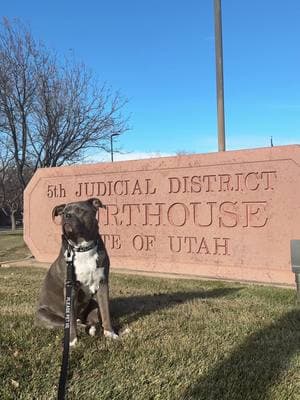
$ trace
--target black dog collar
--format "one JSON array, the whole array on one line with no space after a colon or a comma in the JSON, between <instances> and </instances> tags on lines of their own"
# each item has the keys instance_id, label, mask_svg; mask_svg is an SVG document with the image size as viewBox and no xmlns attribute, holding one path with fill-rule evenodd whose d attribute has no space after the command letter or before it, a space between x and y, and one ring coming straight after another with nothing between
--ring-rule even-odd
<instances>
[{"instance_id":1,"label":"black dog collar","mask_svg":"<svg viewBox=\"0 0 300 400\"><path fill-rule=\"evenodd\" d=\"M98 245L98 241L92 241L92 243L86 246L82 245L77 245L75 244L63 235L64 240L67 242L69 249L75 252L86 252L93 249Z\"/></svg>"}]
</instances>

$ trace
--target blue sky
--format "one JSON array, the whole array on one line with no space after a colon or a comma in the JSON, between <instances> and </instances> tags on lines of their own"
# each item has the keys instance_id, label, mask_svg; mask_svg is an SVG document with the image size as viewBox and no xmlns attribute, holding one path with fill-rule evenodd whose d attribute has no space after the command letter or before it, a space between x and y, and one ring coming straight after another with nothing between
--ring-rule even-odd
<instances>
[{"instance_id":1,"label":"blue sky","mask_svg":"<svg viewBox=\"0 0 300 400\"><path fill-rule=\"evenodd\" d=\"M2 16L10 18L17 17L30 24L33 34L62 55L72 52L76 59L84 61L98 76L129 99L125 112L130 115L131 130L116 140L125 155L116 158L134 158L156 153L167 155L179 152L206 152L217 151L216 101L213 0L146 0L85 0L54 0L50 1L16 0L4 2L1 7ZM275 146L300 142L300 53L299 49L300 29L300 0L253 0L249 2L237 0L222 0L226 136L228 150L269 146L271 135Z\"/></svg>"}]
</instances>

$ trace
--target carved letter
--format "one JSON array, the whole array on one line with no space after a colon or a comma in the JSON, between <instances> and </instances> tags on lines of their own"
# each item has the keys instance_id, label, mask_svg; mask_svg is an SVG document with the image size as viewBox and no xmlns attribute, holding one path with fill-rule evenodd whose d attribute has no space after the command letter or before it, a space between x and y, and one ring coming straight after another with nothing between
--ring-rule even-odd
<instances>
[{"instance_id":1,"label":"carved letter","mask_svg":"<svg viewBox=\"0 0 300 400\"><path fill-rule=\"evenodd\" d=\"M97 182L97 194L98 198L100 196L104 196L106 193L106 184L103 182ZM102 191L101 189L102 187Z\"/></svg>"},{"instance_id":2,"label":"carved letter","mask_svg":"<svg viewBox=\"0 0 300 400\"><path fill-rule=\"evenodd\" d=\"M66 197L66 192L63 186L61 185L63 184L59 184L59 197Z\"/></svg>"},{"instance_id":3,"label":"carved letter","mask_svg":"<svg viewBox=\"0 0 300 400\"><path fill-rule=\"evenodd\" d=\"M245 178L245 185L248 190L255 191L257 190L259 186L259 182L257 182L258 180L258 173L256 172L251 172L247 174ZM254 186L249 185L249 183L248 181L251 176L254 176L256 180L256 184L254 184Z\"/></svg>"},{"instance_id":4,"label":"carved letter","mask_svg":"<svg viewBox=\"0 0 300 400\"><path fill-rule=\"evenodd\" d=\"M132 195L137 195L135 194L141 195L142 193L141 186L140 188L139 180L136 180L132 193Z\"/></svg>"},{"instance_id":5,"label":"carved letter","mask_svg":"<svg viewBox=\"0 0 300 400\"><path fill-rule=\"evenodd\" d=\"M243 173L236 173L235 176L236 176L236 180L235 185L236 183L235 190L236 191L240 191L242 192L243 190L241 182L241 179L240 179L243 175Z\"/></svg>"},{"instance_id":6,"label":"carved letter","mask_svg":"<svg viewBox=\"0 0 300 400\"><path fill-rule=\"evenodd\" d=\"M77 197L81 197L82 195L82 183L77 184L79 185L78 189L75 193L76 198Z\"/></svg>"},{"instance_id":7,"label":"carved letter","mask_svg":"<svg viewBox=\"0 0 300 400\"><path fill-rule=\"evenodd\" d=\"M112 249L121 249L121 244L120 235L112 235Z\"/></svg>"},{"instance_id":8,"label":"carved letter","mask_svg":"<svg viewBox=\"0 0 300 400\"><path fill-rule=\"evenodd\" d=\"M197 193L201 192L201 177L199 176L192 176L191 181L191 193Z\"/></svg>"},{"instance_id":9,"label":"carved letter","mask_svg":"<svg viewBox=\"0 0 300 400\"><path fill-rule=\"evenodd\" d=\"M193 206L193 221L196 226L205 227L211 226L213 222L213 205L217 204L214 202L210 202L204 203L209 206L208 212L205 210L202 211L203 219L207 220L205 221L207 222L199 222L199 216L197 211L202 203L200 202L191 202L193 203L189 203Z\"/></svg>"},{"instance_id":10,"label":"carved letter","mask_svg":"<svg viewBox=\"0 0 300 400\"><path fill-rule=\"evenodd\" d=\"M256 201L252 202L243 202L244 205L245 203L245 216L246 220L244 225L242 226L247 227L253 227L257 228L264 227L266 224L268 220L268 216L264 215L266 214L266 207L267 203L266 201L254 202Z\"/></svg>"},{"instance_id":11,"label":"carved letter","mask_svg":"<svg viewBox=\"0 0 300 400\"><path fill-rule=\"evenodd\" d=\"M219 227L236 227L238 223L238 215L236 209L237 202L232 202L228 201L220 204L219 210L221 215L219 218ZM226 216L227 218L227 224L226 221ZM224 221L225 218L225 223Z\"/></svg>"},{"instance_id":12,"label":"carved letter","mask_svg":"<svg viewBox=\"0 0 300 400\"><path fill-rule=\"evenodd\" d=\"M140 205L138 204L123 204L122 208L122 212L125 213L127 208L128 210L127 216L128 214L128 216L126 224L127 226L131 226L134 222L132 216L138 214L133 212L135 209L140 215Z\"/></svg>"},{"instance_id":13,"label":"carved letter","mask_svg":"<svg viewBox=\"0 0 300 400\"><path fill-rule=\"evenodd\" d=\"M214 238L215 242L215 250L214 255L229 255L228 246L228 244L229 238ZM224 249L223 250L223 253L218 253L219 249L220 248ZM225 242L221 244L217 241L222 240Z\"/></svg>"},{"instance_id":14,"label":"carved letter","mask_svg":"<svg viewBox=\"0 0 300 400\"><path fill-rule=\"evenodd\" d=\"M276 171L263 171L265 172L261 172L261 176L263 181L265 177L266 178L264 182L265 184L264 190L272 190L274 189L274 185L277 178L277 176ZM270 178L273 177L273 179ZM272 183L271 181L272 179Z\"/></svg>"},{"instance_id":15,"label":"carved letter","mask_svg":"<svg viewBox=\"0 0 300 400\"><path fill-rule=\"evenodd\" d=\"M168 220L170 224L177 227L185 225L187 220L189 216L189 211L186 205L182 203L173 203L169 208L167 212L167 214ZM183 211L183 213L181 212L179 211Z\"/></svg>"},{"instance_id":16,"label":"carved letter","mask_svg":"<svg viewBox=\"0 0 300 400\"><path fill-rule=\"evenodd\" d=\"M177 253L181 252L182 246L181 239L183 238L180 236L178 236L176 237L177 241L177 245L178 243L176 250L174 247L173 243L173 239L175 239L175 237L173 236L168 236L169 238L170 250L173 252Z\"/></svg>"},{"instance_id":17,"label":"carved letter","mask_svg":"<svg viewBox=\"0 0 300 400\"><path fill-rule=\"evenodd\" d=\"M156 239L156 237L152 235L145 235L146 248L144 249L147 251L151 250L154 246Z\"/></svg>"},{"instance_id":18,"label":"carved letter","mask_svg":"<svg viewBox=\"0 0 300 400\"><path fill-rule=\"evenodd\" d=\"M85 193L87 197L93 197L95 196L94 189L94 184L96 183L92 182L87 182L83 183L85 184ZM90 189L90 194L89 191L89 187Z\"/></svg>"},{"instance_id":19,"label":"carved letter","mask_svg":"<svg viewBox=\"0 0 300 400\"><path fill-rule=\"evenodd\" d=\"M52 198L55 197L55 185L48 185L47 192L47 196L48 198Z\"/></svg>"},{"instance_id":20,"label":"carved letter","mask_svg":"<svg viewBox=\"0 0 300 400\"><path fill-rule=\"evenodd\" d=\"M152 188L150 187L151 179L145 179L146 181L146 194L154 194L156 193L156 189L154 186L151 192L150 190Z\"/></svg>"},{"instance_id":21,"label":"carved letter","mask_svg":"<svg viewBox=\"0 0 300 400\"><path fill-rule=\"evenodd\" d=\"M167 178L169 179L169 193L179 193L181 187L180 180L180 179L176 177Z\"/></svg>"},{"instance_id":22,"label":"carved letter","mask_svg":"<svg viewBox=\"0 0 300 400\"><path fill-rule=\"evenodd\" d=\"M233 190L233 188L231 184L231 175L227 174L220 174L219 177L219 192L222 191L228 191Z\"/></svg>"},{"instance_id":23,"label":"carved letter","mask_svg":"<svg viewBox=\"0 0 300 400\"><path fill-rule=\"evenodd\" d=\"M206 180L207 181L206 190L206 192L212 192L214 191L211 186L212 185L212 181L215 182L216 182L216 175L204 175L202 178L204 184Z\"/></svg>"},{"instance_id":24,"label":"carved letter","mask_svg":"<svg viewBox=\"0 0 300 400\"><path fill-rule=\"evenodd\" d=\"M195 237L184 237L184 242L188 244L188 246L187 253L191 253L192 251L192 239L196 244L197 242L197 238Z\"/></svg>"},{"instance_id":25,"label":"carved letter","mask_svg":"<svg viewBox=\"0 0 300 400\"><path fill-rule=\"evenodd\" d=\"M155 203L155 207L156 206L158 206L158 210L153 211L155 212L150 212L150 207L154 207L154 205L151 203L144 203L141 205L145 206L145 216L143 224L144 226L149 225L153 225L157 226L161 225L162 221L162 206L166 204L164 203ZM156 217L156 223L153 224L149 222L149 217Z\"/></svg>"},{"instance_id":26,"label":"carved letter","mask_svg":"<svg viewBox=\"0 0 300 400\"><path fill-rule=\"evenodd\" d=\"M200 245L197 251L195 252L197 253L201 253L202 250L204 250L206 255L210 254L210 252L208 246L204 237L203 237L201 241Z\"/></svg>"},{"instance_id":27,"label":"carved letter","mask_svg":"<svg viewBox=\"0 0 300 400\"><path fill-rule=\"evenodd\" d=\"M115 194L120 196L123 195L123 181L119 180L115 182L114 185L114 192ZM118 189L118 184L119 186L119 192Z\"/></svg>"},{"instance_id":28,"label":"carved letter","mask_svg":"<svg viewBox=\"0 0 300 400\"><path fill-rule=\"evenodd\" d=\"M119 221L117 217L119 213L119 207L115 204L107 204L106 207L106 220L104 224L105 225L113 225L112 221L109 217L113 217L113 221L114 221L116 226L122 225L122 220ZM113 209L114 207L114 211Z\"/></svg>"},{"instance_id":29,"label":"carved letter","mask_svg":"<svg viewBox=\"0 0 300 400\"><path fill-rule=\"evenodd\" d=\"M133 245L133 246L135 250L140 251L143 249L144 245L143 237L140 235L136 235L135 237L134 235L133 242L132 241Z\"/></svg>"}]
</instances>

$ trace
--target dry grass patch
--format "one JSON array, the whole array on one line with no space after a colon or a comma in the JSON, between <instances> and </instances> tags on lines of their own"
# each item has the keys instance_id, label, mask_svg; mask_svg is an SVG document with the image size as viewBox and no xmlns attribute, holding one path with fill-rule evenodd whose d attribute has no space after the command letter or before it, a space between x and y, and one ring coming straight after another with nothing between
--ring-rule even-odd
<instances>
[{"instance_id":1,"label":"dry grass patch","mask_svg":"<svg viewBox=\"0 0 300 400\"><path fill-rule=\"evenodd\" d=\"M30 255L30 252L23 240L23 230L16 230L18 231L6 232L0 232L0 262L14 260L22 259Z\"/></svg>"}]
</instances>

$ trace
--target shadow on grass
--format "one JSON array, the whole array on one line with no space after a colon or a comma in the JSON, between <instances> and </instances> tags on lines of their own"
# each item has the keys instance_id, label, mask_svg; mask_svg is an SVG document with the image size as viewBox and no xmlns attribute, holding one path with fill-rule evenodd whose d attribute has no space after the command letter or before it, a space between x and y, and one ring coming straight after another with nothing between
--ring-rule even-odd
<instances>
[{"instance_id":1,"label":"shadow on grass","mask_svg":"<svg viewBox=\"0 0 300 400\"><path fill-rule=\"evenodd\" d=\"M285 314L278 320L248 337L243 344L238 347L230 356L218 364L210 371L201 377L198 382L188 389L182 398L185 400L197 399L198 400L262 400L272 397L267 397L270 390L276 383L281 373L288 370L290 361L293 355L300 350L300 310L294 310ZM291 399L295 386L290 381L290 387L285 389L291 391L287 397L277 397L284 399Z\"/></svg>"},{"instance_id":2,"label":"shadow on grass","mask_svg":"<svg viewBox=\"0 0 300 400\"><path fill-rule=\"evenodd\" d=\"M117 320L121 317L125 317L127 325L137 320L142 317L158 311L172 307L192 300L218 298L233 295L241 289L239 288L217 288L206 291L201 291L165 293L137 296L115 298L110 300L110 306L112 315L114 320Z\"/></svg>"}]
</instances>

